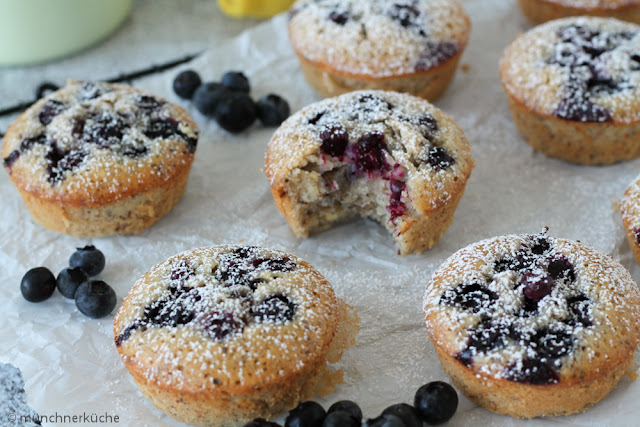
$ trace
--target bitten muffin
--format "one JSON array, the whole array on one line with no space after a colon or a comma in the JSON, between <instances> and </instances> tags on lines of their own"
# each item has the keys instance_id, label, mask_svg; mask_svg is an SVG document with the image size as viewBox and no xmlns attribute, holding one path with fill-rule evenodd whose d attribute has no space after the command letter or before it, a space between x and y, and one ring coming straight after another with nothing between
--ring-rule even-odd
<instances>
[{"instance_id":1,"label":"bitten muffin","mask_svg":"<svg viewBox=\"0 0 640 427\"><path fill-rule=\"evenodd\" d=\"M450 117L423 99L406 94L381 91L356 91L310 105L286 120L274 134L267 148L265 168L275 202L297 236L304 237L329 228L335 223L358 215L378 221L392 233L400 254L420 252L436 244L453 220L453 215L474 165L469 144L462 131Z\"/></svg>"},{"instance_id":2,"label":"bitten muffin","mask_svg":"<svg viewBox=\"0 0 640 427\"><path fill-rule=\"evenodd\" d=\"M546 155L581 164L608 164L640 157L640 26L608 18L579 17L556 20L539 26L516 38L504 52L500 68L502 81L516 126L529 144Z\"/></svg>"},{"instance_id":3,"label":"bitten muffin","mask_svg":"<svg viewBox=\"0 0 640 427\"><path fill-rule=\"evenodd\" d=\"M185 110L162 99L124 85L70 81L67 86L38 101L21 115L9 128L3 140L1 154L4 166L35 220L49 229L74 236L82 237L137 233L149 227L177 204L185 190L198 139L197 127Z\"/></svg>"},{"instance_id":4,"label":"bitten muffin","mask_svg":"<svg viewBox=\"0 0 640 427\"><path fill-rule=\"evenodd\" d=\"M522 418L565 415L583 411L601 400L616 386L622 375L630 371L639 336L640 293L629 273L616 261L586 244L539 234L501 236L476 243L455 253L435 272L425 294L424 307L427 330L445 371L459 390L478 405L495 412Z\"/></svg>"},{"instance_id":5,"label":"bitten muffin","mask_svg":"<svg viewBox=\"0 0 640 427\"><path fill-rule=\"evenodd\" d=\"M640 23L640 0L519 0L520 6L524 15L535 25L548 21L565 17L586 15L593 16L610 17L637 23Z\"/></svg>"},{"instance_id":6,"label":"bitten muffin","mask_svg":"<svg viewBox=\"0 0 640 427\"><path fill-rule=\"evenodd\" d=\"M640 175L628 186L624 194L621 205L621 214L626 236L632 253L637 263L640 264Z\"/></svg>"},{"instance_id":7,"label":"bitten muffin","mask_svg":"<svg viewBox=\"0 0 640 427\"><path fill-rule=\"evenodd\" d=\"M288 28L290 40L308 83L322 96L329 97L356 90L376 89L406 92L434 101L445 91L453 77L459 60L467 43L470 30L470 21L461 5L456 0L417 0L392 2L381 0L299 0L291 8Z\"/></svg>"},{"instance_id":8,"label":"bitten muffin","mask_svg":"<svg viewBox=\"0 0 640 427\"><path fill-rule=\"evenodd\" d=\"M327 365L340 359L344 349L353 344L359 321L353 309L336 297L331 286L321 274L306 262L288 253L251 246L219 246L196 249L179 254L154 267L135 283L114 320L115 345L141 392L157 407L172 417L187 423L206 426L238 426L254 418L273 418L317 393L329 393L342 378L342 371L331 371Z\"/></svg>"}]
</instances>

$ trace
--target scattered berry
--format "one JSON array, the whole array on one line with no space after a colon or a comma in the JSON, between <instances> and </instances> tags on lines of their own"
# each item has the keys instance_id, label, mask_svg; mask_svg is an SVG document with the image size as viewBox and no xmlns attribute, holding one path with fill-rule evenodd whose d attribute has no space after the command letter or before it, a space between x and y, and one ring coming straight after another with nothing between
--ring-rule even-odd
<instances>
[{"instance_id":1,"label":"scattered berry","mask_svg":"<svg viewBox=\"0 0 640 427\"><path fill-rule=\"evenodd\" d=\"M227 94L228 90L218 82L208 82L199 86L195 91L192 98L194 105L198 111L204 115L212 118L215 117L215 113L218 106L223 97Z\"/></svg>"},{"instance_id":2,"label":"scattered berry","mask_svg":"<svg viewBox=\"0 0 640 427\"><path fill-rule=\"evenodd\" d=\"M418 413L414 407L405 403L401 403L390 406L383 411L381 415L394 415L402 419L406 427L422 427L423 423Z\"/></svg>"},{"instance_id":3,"label":"scattered berry","mask_svg":"<svg viewBox=\"0 0 640 427\"><path fill-rule=\"evenodd\" d=\"M405 424L401 418L395 415L388 414L386 415L382 415L376 418L367 420L363 427L406 427Z\"/></svg>"},{"instance_id":4,"label":"scattered berry","mask_svg":"<svg viewBox=\"0 0 640 427\"><path fill-rule=\"evenodd\" d=\"M333 412L339 411L343 411L349 414L359 422L362 422L363 415L361 410L358 404L352 401L348 400L343 400L336 402L330 406L327 412L329 414Z\"/></svg>"},{"instance_id":5,"label":"scattered berry","mask_svg":"<svg viewBox=\"0 0 640 427\"><path fill-rule=\"evenodd\" d=\"M237 133L246 129L253 124L256 119L256 106L253 100L247 94L235 92L228 92L218 105L215 114L215 119L222 128L232 133Z\"/></svg>"},{"instance_id":6,"label":"scattered berry","mask_svg":"<svg viewBox=\"0 0 640 427\"><path fill-rule=\"evenodd\" d=\"M82 269L91 277L95 276L103 270L105 266L105 258L102 252L92 245L88 245L83 248L77 248L77 251L70 256L69 266L72 268L78 267Z\"/></svg>"},{"instance_id":7,"label":"scattered berry","mask_svg":"<svg viewBox=\"0 0 640 427\"><path fill-rule=\"evenodd\" d=\"M38 267L29 270L22 279L20 287L22 295L27 301L34 302L40 302L49 298L55 290L56 284L56 280L52 272L48 269L44 267Z\"/></svg>"},{"instance_id":8,"label":"scattered berry","mask_svg":"<svg viewBox=\"0 0 640 427\"><path fill-rule=\"evenodd\" d=\"M326 415L325 411L320 404L313 401L307 401L301 403L288 413L285 423L285 427L321 427Z\"/></svg>"},{"instance_id":9,"label":"scattered berry","mask_svg":"<svg viewBox=\"0 0 640 427\"><path fill-rule=\"evenodd\" d=\"M75 297L75 293L78 287L84 282L89 280L89 275L81 268L77 267L75 268L65 268L59 273L56 280L58 289L61 294L67 298L73 299Z\"/></svg>"},{"instance_id":10,"label":"scattered berry","mask_svg":"<svg viewBox=\"0 0 640 427\"><path fill-rule=\"evenodd\" d=\"M202 84L201 79L198 73L192 70L187 70L182 72L177 75L173 82L173 89L176 94L180 97L184 99L190 99L193 97L195 90Z\"/></svg>"},{"instance_id":11,"label":"scattered berry","mask_svg":"<svg viewBox=\"0 0 640 427\"><path fill-rule=\"evenodd\" d=\"M327 415L322 424L322 427L360 427L362 422L355 418L349 413L345 411L341 410L337 410L327 414Z\"/></svg>"},{"instance_id":12,"label":"scattered berry","mask_svg":"<svg viewBox=\"0 0 640 427\"><path fill-rule=\"evenodd\" d=\"M109 314L116 307L116 296L115 292L109 285L102 281L98 280L91 280L81 284L76 291L75 298L77 308L85 315L92 318L100 318Z\"/></svg>"},{"instance_id":13,"label":"scattered berry","mask_svg":"<svg viewBox=\"0 0 640 427\"><path fill-rule=\"evenodd\" d=\"M241 92L248 94L250 91L250 84L248 79L242 72L236 71L228 71L222 76L221 81L222 85L231 90Z\"/></svg>"},{"instance_id":14,"label":"scattered berry","mask_svg":"<svg viewBox=\"0 0 640 427\"><path fill-rule=\"evenodd\" d=\"M256 104L257 110L257 115L259 119L264 126L279 126L290 114L290 108L288 102L281 97L275 94L268 94L259 99Z\"/></svg>"},{"instance_id":15,"label":"scattered berry","mask_svg":"<svg viewBox=\"0 0 640 427\"><path fill-rule=\"evenodd\" d=\"M414 405L422 420L430 424L439 424L447 421L455 414L458 403L458 397L454 388L450 385L441 381L434 381L419 388L415 395L414 401Z\"/></svg>"}]
</instances>

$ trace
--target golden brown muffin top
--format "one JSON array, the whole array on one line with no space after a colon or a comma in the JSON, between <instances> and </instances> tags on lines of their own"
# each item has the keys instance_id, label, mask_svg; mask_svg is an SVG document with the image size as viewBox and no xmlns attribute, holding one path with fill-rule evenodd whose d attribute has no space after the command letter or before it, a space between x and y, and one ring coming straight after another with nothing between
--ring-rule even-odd
<instances>
[{"instance_id":1,"label":"golden brown muffin top","mask_svg":"<svg viewBox=\"0 0 640 427\"><path fill-rule=\"evenodd\" d=\"M21 115L10 127L4 138L1 153L4 165L14 183L18 188L44 199L79 206L93 206L117 201L162 185L192 163L198 137L197 127L184 109L165 100L124 85L70 81L68 85L38 101Z\"/></svg>"}]
</instances>

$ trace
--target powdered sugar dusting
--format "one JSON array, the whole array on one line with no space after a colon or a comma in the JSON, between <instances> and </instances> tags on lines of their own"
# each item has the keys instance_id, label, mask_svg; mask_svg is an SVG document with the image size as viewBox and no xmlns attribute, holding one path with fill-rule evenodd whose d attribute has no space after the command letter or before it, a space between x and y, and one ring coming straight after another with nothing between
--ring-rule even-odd
<instances>
[{"instance_id":1,"label":"powdered sugar dusting","mask_svg":"<svg viewBox=\"0 0 640 427\"><path fill-rule=\"evenodd\" d=\"M640 120L640 106L637 100L640 94L640 27L633 24L605 18L580 17L556 20L537 27L517 38L507 49L502 57L501 74L505 88L511 95L539 113L552 115L570 120L590 122L601 122L610 121L627 123Z\"/></svg>"},{"instance_id":2,"label":"powdered sugar dusting","mask_svg":"<svg viewBox=\"0 0 640 427\"><path fill-rule=\"evenodd\" d=\"M297 52L312 61L330 65L337 70L350 74L380 77L405 74L432 68L453 56L466 45L469 29L468 20L462 8L456 1L442 0L401 0L392 2L377 0L348 0L344 1L328 0L300 0L292 6L289 27L292 42Z\"/></svg>"},{"instance_id":3,"label":"powdered sugar dusting","mask_svg":"<svg viewBox=\"0 0 640 427\"><path fill-rule=\"evenodd\" d=\"M265 384L281 376L299 371L323 357L336 331L338 311L336 298L330 286L318 272L305 262L285 253L253 247L220 246L202 248L179 254L156 266L134 285L115 321L116 341L126 359L130 359L158 384L172 384L185 389L202 389L223 386Z\"/></svg>"},{"instance_id":4,"label":"powdered sugar dusting","mask_svg":"<svg viewBox=\"0 0 640 427\"><path fill-rule=\"evenodd\" d=\"M5 138L2 153L5 166L25 190L53 199L75 198L89 204L95 199L113 201L137 188L148 186L150 181L166 181L173 177L176 170L185 168L192 163L198 136L198 130L182 109L161 99L126 86L86 82L70 82L66 88L51 94L33 105L10 130Z\"/></svg>"},{"instance_id":5,"label":"powdered sugar dusting","mask_svg":"<svg viewBox=\"0 0 640 427\"><path fill-rule=\"evenodd\" d=\"M630 347L632 353L638 341L637 319L640 314L640 295L637 287L626 270L611 258L584 244L542 235L511 235L481 241L455 253L436 271L425 294L424 305L427 327L436 345L443 345L460 361L482 375L535 384L557 383L571 376L574 368L589 371L589 363L596 365L612 351L625 351L622 347Z\"/></svg>"}]
</instances>

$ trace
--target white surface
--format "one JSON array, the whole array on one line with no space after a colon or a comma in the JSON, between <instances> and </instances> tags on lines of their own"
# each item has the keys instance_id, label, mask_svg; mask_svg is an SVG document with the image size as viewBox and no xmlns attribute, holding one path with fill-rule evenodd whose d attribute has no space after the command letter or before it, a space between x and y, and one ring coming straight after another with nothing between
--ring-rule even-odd
<instances>
[{"instance_id":1,"label":"white surface","mask_svg":"<svg viewBox=\"0 0 640 427\"><path fill-rule=\"evenodd\" d=\"M287 250L307 260L327 277L341 297L358 309L363 324L356 345L346 352L340 366L345 369L345 382L331 395L319 401L326 407L338 399L350 398L361 404L366 418L377 416L388 404L412 401L416 388L431 380L446 380L424 328L421 310L422 295L432 273L451 253L475 241L500 234L539 231L549 225L551 235L583 240L619 258L639 279L640 275L628 250L618 212L612 205L639 171L640 159L608 167L575 166L534 153L514 129L498 77L498 60L503 48L519 32L529 27L512 1L504 0L471 0L464 2L473 22L471 41L461 62L471 65L468 72L459 71L451 87L437 105L452 115L465 131L472 144L476 166L451 228L435 248L422 254L398 258L391 239L379 225L358 219L306 240L296 240L274 205L262 168L265 147L273 130L256 127L237 136L226 134L183 101L203 130L188 189L181 203L165 219L139 235L82 241L47 231L34 223L5 174L0 174L0 236L0 310L2 317L0 361L13 363L23 370L30 405L41 414L107 413L120 416L122 425L180 425L159 412L140 394L116 353L111 328L112 317L92 321L76 311L74 303L58 294L42 304L27 303L19 293L19 282L26 269L44 264L56 272L64 267L75 247L92 241L107 255L107 267L100 277L115 287L119 304L134 281L153 265L181 251L205 245L225 243L251 243ZM317 99L304 81L286 37L284 16L279 17L214 48L189 66L214 79L227 69L242 69L250 76L254 98L273 91L288 98L294 111ZM633 425L639 414L640 383L625 378L611 395L586 413L568 417L523 421L496 415L474 405L463 397L451 425L533 425L559 423L574 425ZM135 84L177 102L171 91L171 81L177 69Z\"/></svg>"}]
</instances>

